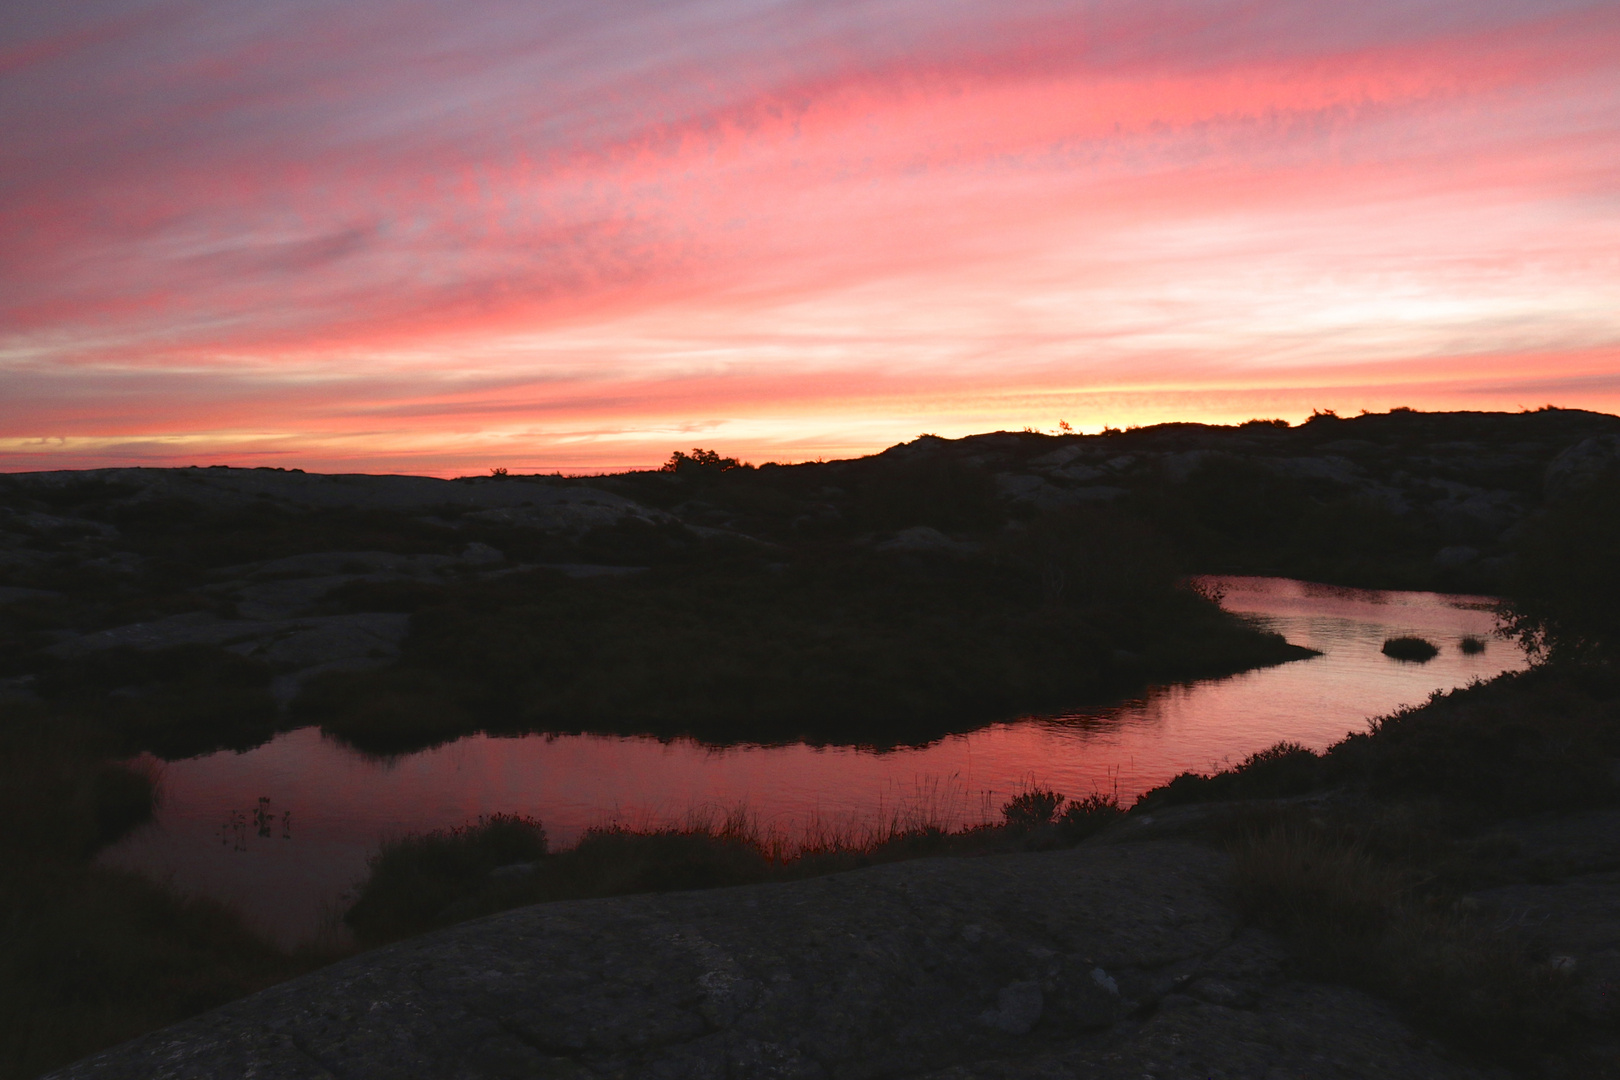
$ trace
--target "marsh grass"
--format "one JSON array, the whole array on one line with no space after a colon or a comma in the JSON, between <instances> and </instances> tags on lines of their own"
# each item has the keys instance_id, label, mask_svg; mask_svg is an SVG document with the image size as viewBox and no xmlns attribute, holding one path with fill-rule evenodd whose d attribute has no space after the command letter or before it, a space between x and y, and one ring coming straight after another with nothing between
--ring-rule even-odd
<instances>
[{"instance_id":1,"label":"marsh grass","mask_svg":"<svg viewBox=\"0 0 1620 1080\"><path fill-rule=\"evenodd\" d=\"M499 814L462 827L406 836L385 844L372 861L370 874L345 920L362 945L376 945L493 912L544 901L711 888L800 879L921 857L968 856L1069 846L1090 837L1123 815L1115 796L1096 794L1068 803L1056 792L1032 787L1003 805L1001 821L951 830L913 806L854 828L814 823L796 838L760 826L744 808L695 812L678 824L610 824L588 829L572 847L550 852L542 825L531 818Z\"/></svg>"}]
</instances>

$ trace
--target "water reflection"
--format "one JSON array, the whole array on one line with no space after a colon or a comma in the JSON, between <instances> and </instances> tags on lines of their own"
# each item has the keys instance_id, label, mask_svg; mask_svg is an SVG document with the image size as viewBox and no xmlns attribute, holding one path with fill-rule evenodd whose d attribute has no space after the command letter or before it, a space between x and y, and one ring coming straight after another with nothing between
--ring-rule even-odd
<instances>
[{"instance_id":1,"label":"water reflection","mask_svg":"<svg viewBox=\"0 0 1620 1080\"><path fill-rule=\"evenodd\" d=\"M920 747L883 752L807 745L714 747L683 740L588 735L478 736L385 762L365 757L304 728L247 753L217 753L165 766L159 821L105 854L105 861L167 878L180 888L228 899L288 944L331 922L381 837L462 824L494 812L521 812L541 818L554 842L567 843L590 825L616 820L637 824L682 818L708 808L747 806L762 825L796 837L817 829L858 830L895 817L925 816L953 825L989 819L1008 795L1033 782L1073 795L1116 789L1125 800L1185 769L1208 770L1286 738L1320 749L1377 716L1441 690L1523 666L1519 651L1496 638L1490 600L1427 593L1369 592L1267 578L1216 578L1225 606L1325 655L1229 678L1160 688L1108 708L997 724ZM1391 660L1379 652L1385 638L1404 634L1422 635L1440 646L1440 656L1422 665ZM1458 645L1469 634L1488 640L1485 652L1468 656ZM235 838L232 814L241 814L241 844Z\"/></svg>"}]
</instances>

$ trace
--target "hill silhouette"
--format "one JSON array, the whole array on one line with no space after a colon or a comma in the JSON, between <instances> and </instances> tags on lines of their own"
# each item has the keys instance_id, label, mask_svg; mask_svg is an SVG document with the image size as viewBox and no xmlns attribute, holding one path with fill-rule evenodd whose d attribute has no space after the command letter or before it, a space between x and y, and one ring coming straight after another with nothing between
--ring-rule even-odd
<instances>
[{"instance_id":1,"label":"hill silhouette","mask_svg":"<svg viewBox=\"0 0 1620 1080\"><path fill-rule=\"evenodd\" d=\"M1219 674L1300 654L1221 612L1182 581L1191 572L1272 573L1354 585L1492 591L1513 573L1515 538L1567 488L1604 471L1620 453L1620 417L1550 409L1517 414L1397 412L1220 427L1176 423L1089 436L1006 431L953 440L925 436L863 459L756 467L704 448L674 453L664 469L588 478L496 474L452 480L235 468L113 469L0 476L0 692L108 729L121 749L175 755L256 743L287 726L314 722L364 748L405 750L476 730L600 730L690 733L717 740L811 739L874 744L914 741L1013 714L1072 706L1145 682Z\"/></svg>"}]
</instances>

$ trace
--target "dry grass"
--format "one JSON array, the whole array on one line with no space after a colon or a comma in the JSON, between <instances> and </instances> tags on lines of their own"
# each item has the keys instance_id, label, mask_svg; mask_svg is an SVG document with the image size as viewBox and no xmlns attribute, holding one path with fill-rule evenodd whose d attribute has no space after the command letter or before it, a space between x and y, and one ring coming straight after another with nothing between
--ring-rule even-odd
<instances>
[{"instance_id":1,"label":"dry grass","mask_svg":"<svg viewBox=\"0 0 1620 1080\"><path fill-rule=\"evenodd\" d=\"M1002 809L1003 823L950 830L915 808L897 811L884 820L854 828L815 826L796 839L759 827L745 808L691 815L683 824L630 826L614 824L587 830L573 847L551 853L539 821L499 815L461 828L404 837L384 846L345 921L364 945L376 945L486 914L536 902L719 887L799 879L921 857L975 855L1059 847L1080 842L1123 814L1112 795L1093 795L1067 804L1061 794L1034 788L1010 800Z\"/></svg>"},{"instance_id":2,"label":"dry grass","mask_svg":"<svg viewBox=\"0 0 1620 1080\"><path fill-rule=\"evenodd\" d=\"M1285 937L1306 976L1347 983L1395 1001L1421 1026L1484 1061L1534 1070L1568 1038L1576 1024L1568 980L1529 952L1523 945L1464 910L1425 865L1388 856L1403 843L1388 822L1375 824L1373 841L1356 838L1351 830L1295 816L1249 830L1232 844L1235 891L1244 914ZM1416 836L1404 843L1413 853L1433 847L1433 836Z\"/></svg>"}]
</instances>

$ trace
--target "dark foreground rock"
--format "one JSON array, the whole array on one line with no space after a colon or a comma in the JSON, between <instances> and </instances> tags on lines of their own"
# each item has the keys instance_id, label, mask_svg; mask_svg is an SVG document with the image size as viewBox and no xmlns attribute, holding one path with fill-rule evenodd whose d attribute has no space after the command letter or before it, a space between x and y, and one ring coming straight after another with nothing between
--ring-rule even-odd
<instances>
[{"instance_id":1,"label":"dark foreground rock","mask_svg":"<svg viewBox=\"0 0 1620 1080\"><path fill-rule=\"evenodd\" d=\"M1225 859L1206 847L1166 840L977 859L917 861L795 883L543 905L503 914L364 955L85 1060L55 1075L64 1078L565 1077L888 1077L1325 1078L1477 1076L1413 1034L1386 1006L1352 990L1292 981L1271 938L1240 926L1222 899Z\"/></svg>"}]
</instances>

